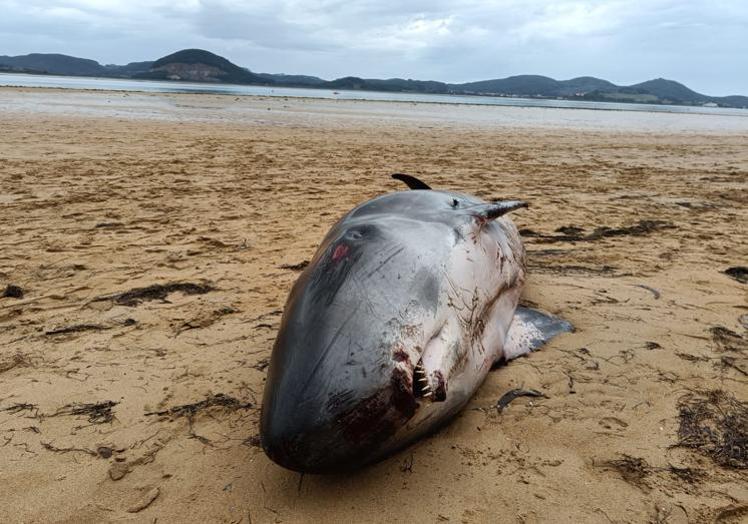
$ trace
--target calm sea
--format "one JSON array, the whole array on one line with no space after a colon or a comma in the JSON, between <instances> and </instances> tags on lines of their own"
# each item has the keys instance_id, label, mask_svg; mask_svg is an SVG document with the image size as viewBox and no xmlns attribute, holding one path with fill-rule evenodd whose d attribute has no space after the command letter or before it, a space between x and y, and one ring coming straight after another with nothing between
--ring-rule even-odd
<instances>
[{"instance_id":1,"label":"calm sea","mask_svg":"<svg viewBox=\"0 0 748 524\"><path fill-rule=\"evenodd\" d=\"M731 115L748 117L748 109L737 109L685 106L642 104L633 104L545 99L535 99L483 96L448 95L360 91L301 88L269 87L226 84L216 84L82 77L35 75L0 73L0 86L36 87L171 93L200 93L284 97L411 102L502 106L568 108L657 112Z\"/></svg>"}]
</instances>

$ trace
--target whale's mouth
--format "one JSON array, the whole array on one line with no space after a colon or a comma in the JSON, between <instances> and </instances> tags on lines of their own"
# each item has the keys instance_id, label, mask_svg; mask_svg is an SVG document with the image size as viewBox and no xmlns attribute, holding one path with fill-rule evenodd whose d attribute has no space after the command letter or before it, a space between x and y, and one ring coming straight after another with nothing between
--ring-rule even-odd
<instances>
[{"instance_id":1,"label":"whale's mouth","mask_svg":"<svg viewBox=\"0 0 748 524\"><path fill-rule=\"evenodd\" d=\"M425 401L442 402L446 400L447 394L447 386L444 374L440 369L429 369L425 366L422 358L414 368L413 375L413 393L414 397L422 399Z\"/></svg>"},{"instance_id":2,"label":"whale's mouth","mask_svg":"<svg viewBox=\"0 0 748 524\"><path fill-rule=\"evenodd\" d=\"M429 384L428 378L421 359L418 363L415 367L413 374L413 393L416 398L430 399L431 400L433 396L433 392Z\"/></svg>"},{"instance_id":3,"label":"whale's mouth","mask_svg":"<svg viewBox=\"0 0 748 524\"><path fill-rule=\"evenodd\" d=\"M444 402L447 397L447 380L455 365L459 347L455 333L455 327L452 322L445 321L434 332L424 346L417 362L413 369L413 394L417 398L433 402Z\"/></svg>"},{"instance_id":4,"label":"whale's mouth","mask_svg":"<svg viewBox=\"0 0 748 524\"><path fill-rule=\"evenodd\" d=\"M455 329L449 322L443 322L436 327L423 344L409 344L405 342L397 342L393 348L392 357L396 368L407 374L408 382L408 392L417 400L424 402L442 402L446 400L447 394L447 380L454 368L459 347L454 333Z\"/></svg>"}]
</instances>

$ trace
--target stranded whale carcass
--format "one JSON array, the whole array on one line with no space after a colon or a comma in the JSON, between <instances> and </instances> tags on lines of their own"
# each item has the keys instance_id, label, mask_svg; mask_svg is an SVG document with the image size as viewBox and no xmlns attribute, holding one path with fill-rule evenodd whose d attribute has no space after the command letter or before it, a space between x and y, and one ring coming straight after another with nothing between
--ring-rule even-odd
<instances>
[{"instance_id":1,"label":"stranded whale carcass","mask_svg":"<svg viewBox=\"0 0 748 524\"><path fill-rule=\"evenodd\" d=\"M393 175L414 190L381 195L356 207L334 225L290 293L272 353L263 401L260 429L262 446L269 457L280 465L299 472L322 473L350 470L375 461L438 427L464 407L495 362L524 354L567 326L561 321L517 306L525 278L525 251L515 225L504 214L527 205L519 200L490 202L458 193L432 190L424 183L408 175Z\"/></svg>"}]
</instances>

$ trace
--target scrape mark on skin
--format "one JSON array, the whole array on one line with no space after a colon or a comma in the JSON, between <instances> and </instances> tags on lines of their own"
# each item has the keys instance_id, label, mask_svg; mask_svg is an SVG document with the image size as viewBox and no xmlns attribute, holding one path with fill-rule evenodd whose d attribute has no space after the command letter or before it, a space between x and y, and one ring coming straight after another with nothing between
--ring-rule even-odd
<instances>
[{"instance_id":1,"label":"scrape mark on skin","mask_svg":"<svg viewBox=\"0 0 748 524\"><path fill-rule=\"evenodd\" d=\"M352 310L352 311L337 330L325 348L321 353L319 358L313 367L308 376L307 380L302 388L304 392L314 377L321 364L325 359L330 350L344 331L348 323L354 316L358 309L358 306Z\"/></svg>"},{"instance_id":2,"label":"scrape mark on skin","mask_svg":"<svg viewBox=\"0 0 748 524\"><path fill-rule=\"evenodd\" d=\"M366 275L367 279L371 277L394 258L398 255L406 248L401 247L393 253L378 264L376 268L375 268Z\"/></svg>"},{"instance_id":3,"label":"scrape mark on skin","mask_svg":"<svg viewBox=\"0 0 748 524\"><path fill-rule=\"evenodd\" d=\"M351 390L344 390L342 391L331 395L326 404L327 409L332 412L340 410L344 406L350 403L354 398L354 392Z\"/></svg>"},{"instance_id":4,"label":"scrape mark on skin","mask_svg":"<svg viewBox=\"0 0 748 524\"><path fill-rule=\"evenodd\" d=\"M328 248L328 258L323 258L319 266L315 268L310 281L310 285L314 291L312 294L316 301L324 301L325 306L331 305L340 288L348 279L350 273L358 260L363 255L363 250L358 246L352 246L342 243L332 248Z\"/></svg>"}]
</instances>

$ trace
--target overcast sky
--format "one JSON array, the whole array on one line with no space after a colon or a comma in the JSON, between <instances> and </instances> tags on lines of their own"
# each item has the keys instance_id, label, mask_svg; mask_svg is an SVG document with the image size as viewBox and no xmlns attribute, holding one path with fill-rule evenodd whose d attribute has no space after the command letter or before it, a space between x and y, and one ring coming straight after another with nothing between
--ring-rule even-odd
<instances>
[{"instance_id":1,"label":"overcast sky","mask_svg":"<svg viewBox=\"0 0 748 524\"><path fill-rule=\"evenodd\" d=\"M628 85L660 76L680 81L698 91L711 95L748 94L748 0L594 0L566 1L534 0L209 0L170 1L154 0L0 0L0 54L18 55L33 52L58 52L115 64L155 59L182 48L195 47L210 50L254 71L308 74L330 79L347 75L384 78L399 77L457 82L504 77L517 74L541 74L560 79L591 75Z\"/></svg>"}]
</instances>

